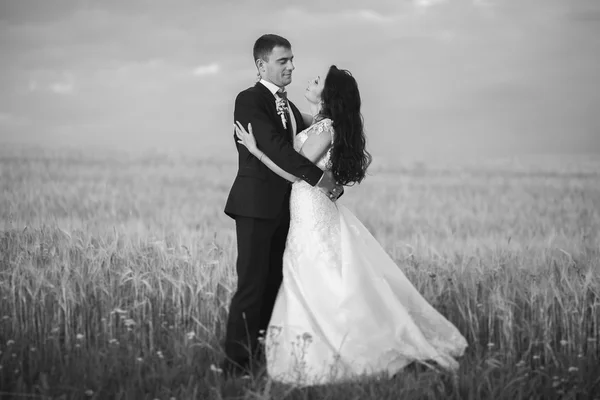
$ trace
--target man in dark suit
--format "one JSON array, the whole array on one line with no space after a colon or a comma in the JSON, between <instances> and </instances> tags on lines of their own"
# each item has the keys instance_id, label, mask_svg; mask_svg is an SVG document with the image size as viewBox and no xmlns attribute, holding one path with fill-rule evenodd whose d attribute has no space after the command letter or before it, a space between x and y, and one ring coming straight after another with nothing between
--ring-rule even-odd
<instances>
[{"instance_id":1,"label":"man in dark suit","mask_svg":"<svg viewBox=\"0 0 600 400\"><path fill-rule=\"evenodd\" d=\"M242 145L238 144L234 133L238 155L238 172L228 197L224 213L235 219L238 255L236 267L238 279L237 289L231 301L225 341L226 358L222 366L226 373L236 375L252 368L253 361L257 361L258 340L259 332L266 331L282 279L282 262L290 220L289 203L291 184L271 171ZM287 100L285 88L292 81L293 57L290 42L281 36L268 34L262 36L255 42L253 56L261 79L256 85L240 92L235 101L234 119L246 126L251 123L259 149L282 169L314 186L318 186L334 201L342 191L336 184L331 173L325 173L293 149L293 136L305 128L302 115L293 103Z\"/></svg>"}]
</instances>

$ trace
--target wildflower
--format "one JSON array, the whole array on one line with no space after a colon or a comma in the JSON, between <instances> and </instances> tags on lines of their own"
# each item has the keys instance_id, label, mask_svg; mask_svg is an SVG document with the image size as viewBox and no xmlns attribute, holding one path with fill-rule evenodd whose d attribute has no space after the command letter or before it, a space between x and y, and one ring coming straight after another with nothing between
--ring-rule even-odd
<instances>
[{"instance_id":1,"label":"wildflower","mask_svg":"<svg viewBox=\"0 0 600 400\"><path fill-rule=\"evenodd\" d=\"M119 341L117 339L113 338L109 340L109 344L116 345L120 344L119 343Z\"/></svg>"},{"instance_id":2,"label":"wildflower","mask_svg":"<svg viewBox=\"0 0 600 400\"><path fill-rule=\"evenodd\" d=\"M162 359L164 358L163 353L161 351L157 351L156 353L159 358Z\"/></svg>"},{"instance_id":3,"label":"wildflower","mask_svg":"<svg viewBox=\"0 0 600 400\"><path fill-rule=\"evenodd\" d=\"M562 346L566 346L568 343L568 341L563 339L563 340L560 341L560 345Z\"/></svg>"},{"instance_id":4,"label":"wildflower","mask_svg":"<svg viewBox=\"0 0 600 400\"><path fill-rule=\"evenodd\" d=\"M210 365L210 370L216 373L222 373L223 371L222 369L218 367L213 364Z\"/></svg>"},{"instance_id":5,"label":"wildflower","mask_svg":"<svg viewBox=\"0 0 600 400\"><path fill-rule=\"evenodd\" d=\"M192 340L194 339L196 335L194 331L191 331L186 334L188 340Z\"/></svg>"},{"instance_id":6,"label":"wildflower","mask_svg":"<svg viewBox=\"0 0 600 400\"><path fill-rule=\"evenodd\" d=\"M12 353L12 355L11 355L13 359L16 359L17 358L17 354L16 353Z\"/></svg>"},{"instance_id":7,"label":"wildflower","mask_svg":"<svg viewBox=\"0 0 600 400\"><path fill-rule=\"evenodd\" d=\"M490 342L487 344L488 349L492 349L495 345L494 343Z\"/></svg>"},{"instance_id":8,"label":"wildflower","mask_svg":"<svg viewBox=\"0 0 600 400\"><path fill-rule=\"evenodd\" d=\"M592 343L596 342L596 339L593 337L589 337L588 339L587 337L587 342Z\"/></svg>"},{"instance_id":9,"label":"wildflower","mask_svg":"<svg viewBox=\"0 0 600 400\"><path fill-rule=\"evenodd\" d=\"M580 353L576 356L580 359L581 359L585 356L581 353Z\"/></svg>"},{"instance_id":10,"label":"wildflower","mask_svg":"<svg viewBox=\"0 0 600 400\"><path fill-rule=\"evenodd\" d=\"M302 339L307 342L312 342L312 336L307 332L306 332L302 335Z\"/></svg>"},{"instance_id":11,"label":"wildflower","mask_svg":"<svg viewBox=\"0 0 600 400\"><path fill-rule=\"evenodd\" d=\"M516 367L520 368L525 366L526 363L522 360L520 360L516 365Z\"/></svg>"},{"instance_id":12,"label":"wildflower","mask_svg":"<svg viewBox=\"0 0 600 400\"><path fill-rule=\"evenodd\" d=\"M11 346L16 342L13 340L8 340L6 344L7 346Z\"/></svg>"},{"instance_id":13,"label":"wildflower","mask_svg":"<svg viewBox=\"0 0 600 400\"><path fill-rule=\"evenodd\" d=\"M77 341L78 340L82 340L84 339L84 335L80 333L79 332L76 336Z\"/></svg>"},{"instance_id":14,"label":"wildflower","mask_svg":"<svg viewBox=\"0 0 600 400\"><path fill-rule=\"evenodd\" d=\"M137 361L141 363L142 361L143 363L143 358L141 357L139 357L138 356Z\"/></svg>"},{"instance_id":15,"label":"wildflower","mask_svg":"<svg viewBox=\"0 0 600 400\"><path fill-rule=\"evenodd\" d=\"M578 368L573 366L572 366L568 368L568 372L578 372Z\"/></svg>"},{"instance_id":16,"label":"wildflower","mask_svg":"<svg viewBox=\"0 0 600 400\"><path fill-rule=\"evenodd\" d=\"M281 326L280 326L273 325L269 326L269 331L271 335L277 335L281 333L283 329Z\"/></svg>"},{"instance_id":17,"label":"wildflower","mask_svg":"<svg viewBox=\"0 0 600 400\"><path fill-rule=\"evenodd\" d=\"M3 321L10 319L11 318L7 315L4 315L2 318Z\"/></svg>"},{"instance_id":18,"label":"wildflower","mask_svg":"<svg viewBox=\"0 0 600 400\"><path fill-rule=\"evenodd\" d=\"M540 355L534 355L533 358L533 360L539 360L540 359Z\"/></svg>"},{"instance_id":19,"label":"wildflower","mask_svg":"<svg viewBox=\"0 0 600 400\"><path fill-rule=\"evenodd\" d=\"M132 329L135 324L135 321L132 319L125 319L123 322L125 326L129 329Z\"/></svg>"},{"instance_id":20,"label":"wildflower","mask_svg":"<svg viewBox=\"0 0 600 400\"><path fill-rule=\"evenodd\" d=\"M30 350L32 352L36 352L37 351L36 347L31 347Z\"/></svg>"},{"instance_id":21,"label":"wildflower","mask_svg":"<svg viewBox=\"0 0 600 400\"><path fill-rule=\"evenodd\" d=\"M89 389L85 391L85 395L89 397L93 396L94 393L93 390Z\"/></svg>"}]
</instances>

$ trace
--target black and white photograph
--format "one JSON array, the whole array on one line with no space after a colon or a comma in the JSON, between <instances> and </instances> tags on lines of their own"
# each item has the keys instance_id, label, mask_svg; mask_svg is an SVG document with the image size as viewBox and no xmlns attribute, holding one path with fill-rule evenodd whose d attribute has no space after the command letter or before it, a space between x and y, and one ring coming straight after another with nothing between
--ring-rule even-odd
<instances>
[{"instance_id":1,"label":"black and white photograph","mask_svg":"<svg viewBox=\"0 0 600 400\"><path fill-rule=\"evenodd\" d=\"M0 0L0 399L322 400L473 399L600 399L600 2L596 0L372 0L324 1L224 0Z\"/></svg>"}]
</instances>

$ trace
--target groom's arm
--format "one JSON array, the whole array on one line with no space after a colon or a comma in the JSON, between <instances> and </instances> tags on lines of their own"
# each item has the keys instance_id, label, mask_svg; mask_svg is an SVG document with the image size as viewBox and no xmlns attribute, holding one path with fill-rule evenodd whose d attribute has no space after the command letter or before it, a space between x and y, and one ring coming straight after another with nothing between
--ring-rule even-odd
<instances>
[{"instance_id":1,"label":"groom's arm","mask_svg":"<svg viewBox=\"0 0 600 400\"><path fill-rule=\"evenodd\" d=\"M282 136L277 130L265 109L261 107L262 99L256 94L250 91L246 91L240 93L236 99L234 115L236 121L239 121L245 128L251 123L258 147L268 158L285 171L293 175L302 179L314 187L320 181L323 175L323 171L306 158L295 151L291 143Z\"/></svg>"}]
</instances>

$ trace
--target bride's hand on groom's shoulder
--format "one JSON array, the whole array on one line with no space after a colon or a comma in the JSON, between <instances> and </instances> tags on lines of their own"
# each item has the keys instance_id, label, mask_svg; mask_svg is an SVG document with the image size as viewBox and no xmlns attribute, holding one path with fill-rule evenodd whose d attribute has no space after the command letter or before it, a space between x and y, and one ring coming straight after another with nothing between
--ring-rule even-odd
<instances>
[{"instance_id":1,"label":"bride's hand on groom's shoulder","mask_svg":"<svg viewBox=\"0 0 600 400\"><path fill-rule=\"evenodd\" d=\"M236 135L238 139L238 143L242 144L244 146L254 155L258 150L256 140L253 134L252 127L251 123L248 124L248 130L246 130L240 122L236 121L234 125Z\"/></svg>"}]
</instances>

